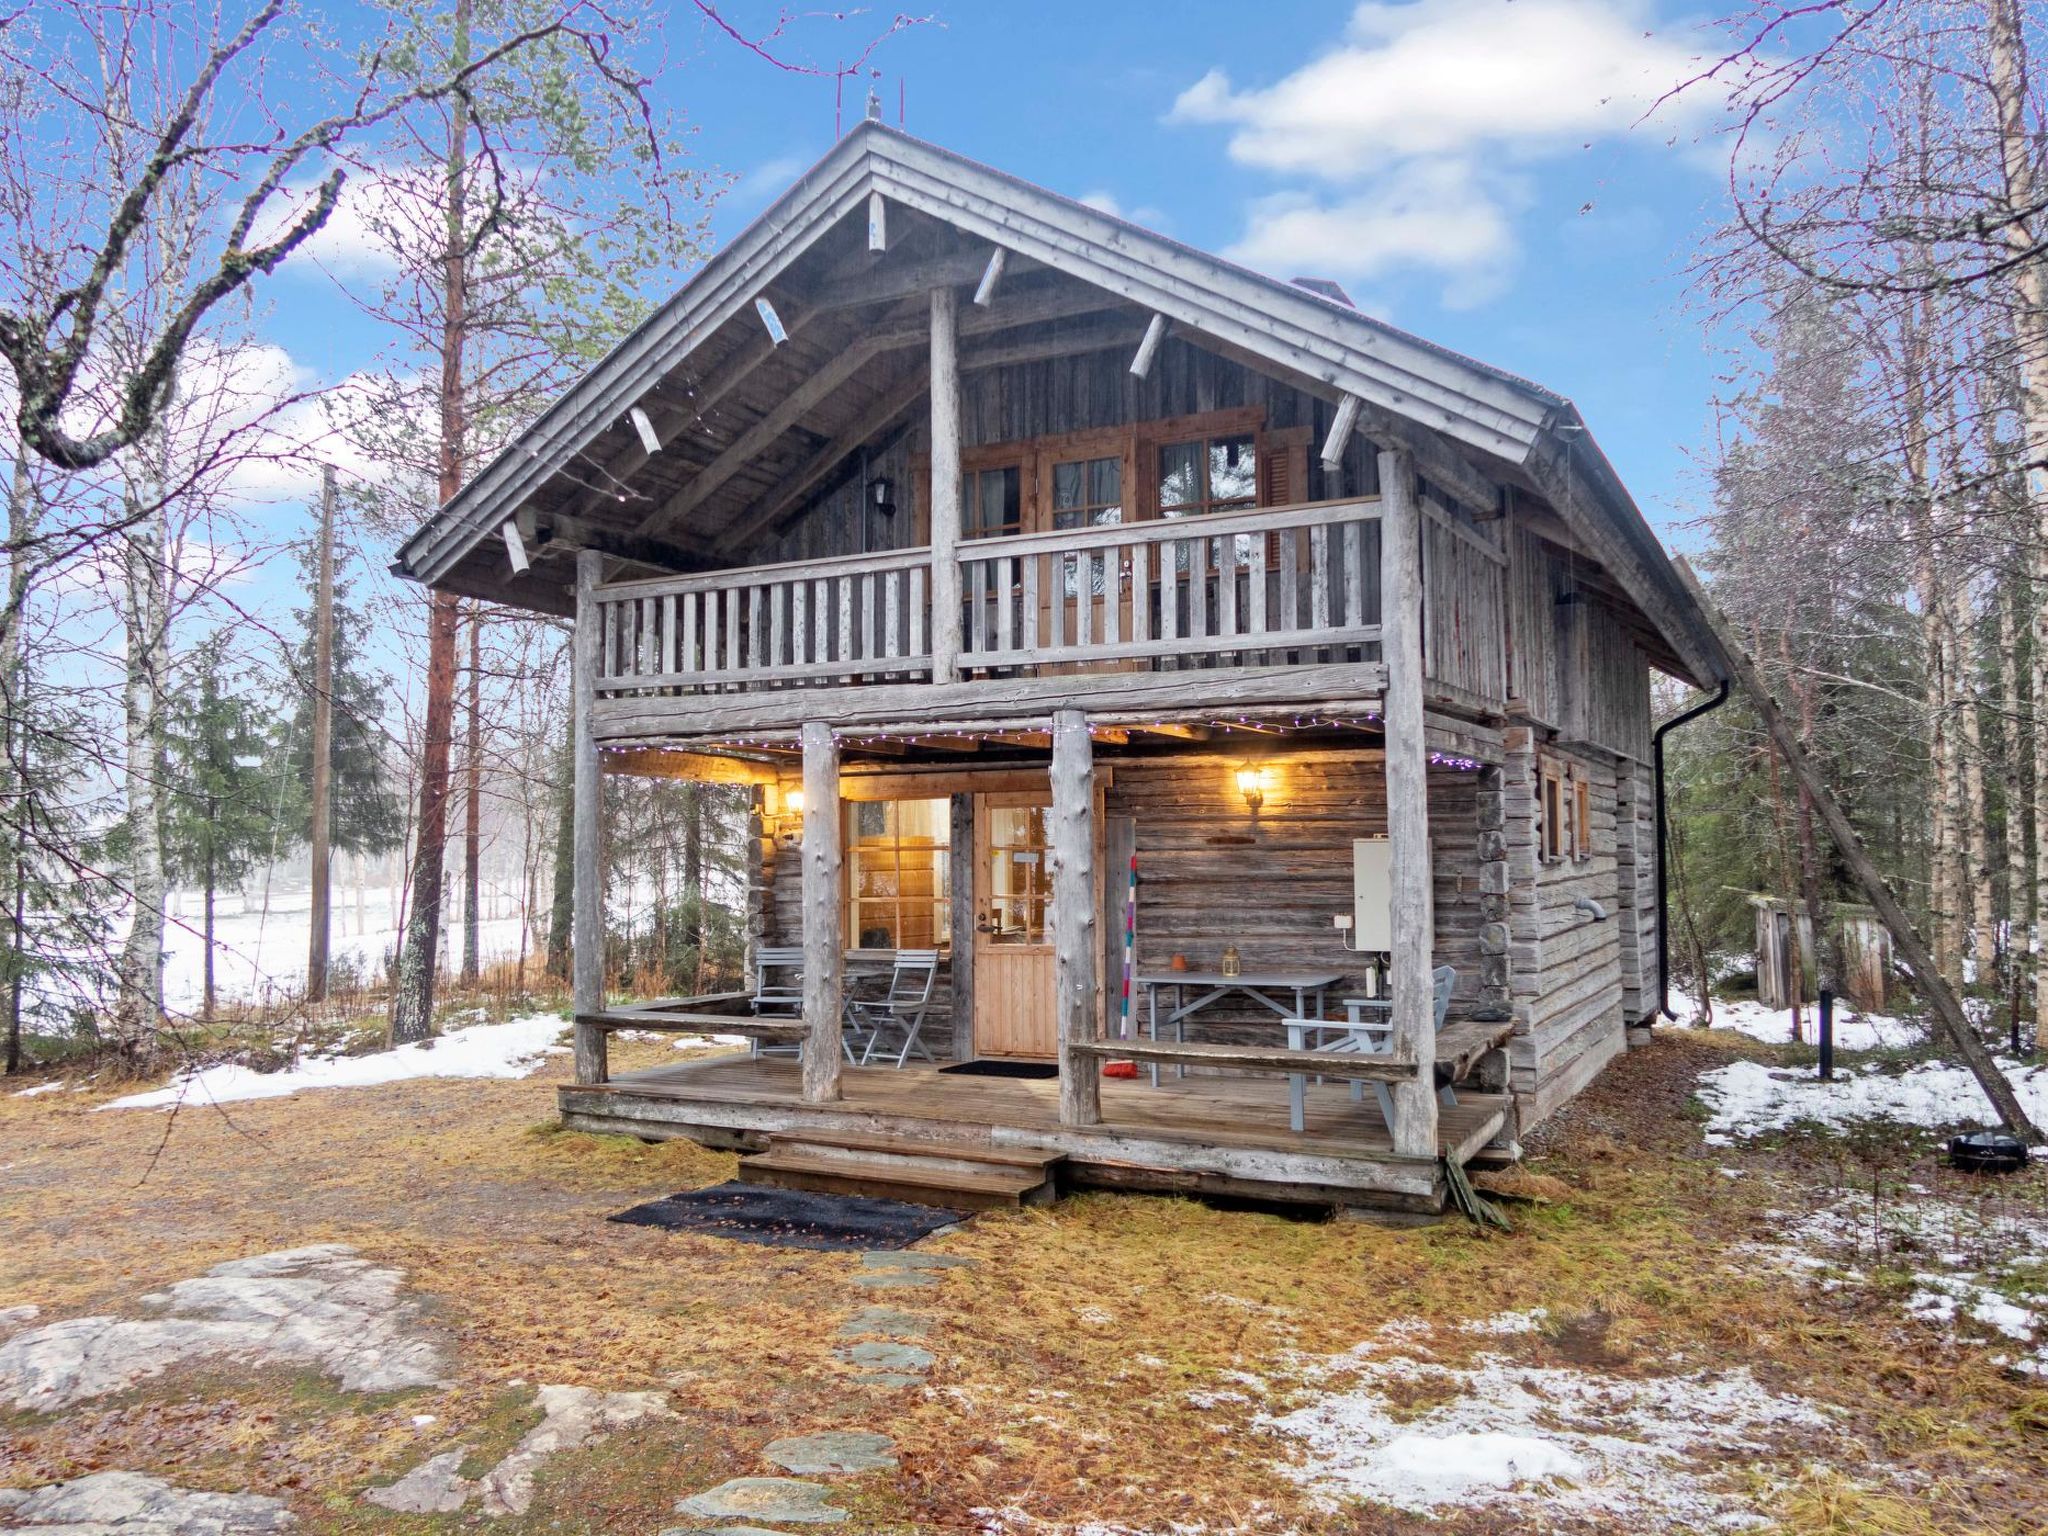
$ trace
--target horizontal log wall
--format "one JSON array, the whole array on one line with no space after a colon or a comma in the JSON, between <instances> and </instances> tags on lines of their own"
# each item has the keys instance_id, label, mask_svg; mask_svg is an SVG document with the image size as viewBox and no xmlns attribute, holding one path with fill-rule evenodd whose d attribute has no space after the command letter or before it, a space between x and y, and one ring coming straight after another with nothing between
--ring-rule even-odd
<instances>
[{"instance_id":1,"label":"horizontal log wall","mask_svg":"<svg viewBox=\"0 0 2048 1536\"><path fill-rule=\"evenodd\" d=\"M1621 959L1625 1016L1630 1025L1647 1021L1660 1005L1657 970L1657 936L1660 919L1656 895L1656 855L1654 781L1649 766L1639 763L1622 763L1617 772L1617 881L1621 902Z\"/></svg>"},{"instance_id":2,"label":"horizontal log wall","mask_svg":"<svg viewBox=\"0 0 2048 1536\"><path fill-rule=\"evenodd\" d=\"M1509 882L1510 1000L1516 1031L1510 1045L1511 1086L1522 1098L1522 1126L1534 1126L1583 1088L1624 1043L1622 935L1627 916L1620 908L1616 816L1616 771L1607 757L1537 743L1533 731L1516 727L1507 733L1507 759L1502 772L1503 817ZM1542 858L1539 772L1545 758L1590 782L1591 844L1589 857ZM1573 905L1583 895L1603 904L1611 916L1598 922Z\"/></svg>"}]
</instances>

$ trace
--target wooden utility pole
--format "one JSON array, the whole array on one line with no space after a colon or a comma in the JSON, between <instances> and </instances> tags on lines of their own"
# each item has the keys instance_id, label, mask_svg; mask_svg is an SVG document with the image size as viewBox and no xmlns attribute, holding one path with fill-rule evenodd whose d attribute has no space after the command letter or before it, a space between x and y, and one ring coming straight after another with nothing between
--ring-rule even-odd
<instances>
[{"instance_id":1,"label":"wooden utility pole","mask_svg":"<svg viewBox=\"0 0 2048 1536\"><path fill-rule=\"evenodd\" d=\"M480 972L480 910L481 748L481 634L483 611L480 602L472 608L469 625L468 687L465 753L464 920L461 978L465 985L475 986Z\"/></svg>"},{"instance_id":2,"label":"wooden utility pole","mask_svg":"<svg viewBox=\"0 0 2048 1536\"><path fill-rule=\"evenodd\" d=\"M314 635L310 807L311 907L306 994L308 1001L322 1001L327 996L330 950L330 861L332 762L333 602L334 597L333 542L335 475L333 467L323 465L313 619Z\"/></svg>"},{"instance_id":3,"label":"wooden utility pole","mask_svg":"<svg viewBox=\"0 0 2048 1536\"><path fill-rule=\"evenodd\" d=\"M1931 952L1869 855L1833 793L1812 762L1731 628L1682 558L1673 562L1681 579L1694 596L1719 641L1735 681L1749 699L1780 754L1810 798L1851 873L1888 929L1914 980L1933 1009L1936 1022L1979 1083L2008 1130L2035 1145L2043 1141L2012 1088L1969 1023L1952 988L1936 966Z\"/></svg>"}]
</instances>

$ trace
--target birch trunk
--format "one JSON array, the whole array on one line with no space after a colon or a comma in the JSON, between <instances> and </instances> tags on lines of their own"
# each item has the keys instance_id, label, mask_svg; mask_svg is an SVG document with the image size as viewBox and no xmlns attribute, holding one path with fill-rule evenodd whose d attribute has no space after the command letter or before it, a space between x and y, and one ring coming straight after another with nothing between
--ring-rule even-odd
<instances>
[{"instance_id":1,"label":"birch trunk","mask_svg":"<svg viewBox=\"0 0 2048 1536\"><path fill-rule=\"evenodd\" d=\"M2036 245L2039 235L2037 154L2029 123L2029 68L2019 0L1987 0L1987 79L1995 120L1992 126L2003 165L2004 199L2009 216L2002 233L2018 261L2012 272L2015 337L2020 355L2020 413L2027 466L2048 465L2048 274ZM2048 732L2036 722L2033 734L2031 819L2034 833L2033 908L2038 915L2048 907ZM2023 474L2033 536L2030 577L2036 598L2048 592L2048 500L2030 467ZM2048 612L2037 603L2032 614L2030 692L2037 706L2048 697ZM2048 1025L2048 967L2036 958L2034 1004L2037 1030Z\"/></svg>"},{"instance_id":2,"label":"birch trunk","mask_svg":"<svg viewBox=\"0 0 2048 1536\"><path fill-rule=\"evenodd\" d=\"M133 916L117 967L118 993L113 1022L117 1048L128 1061L143 1064L152 1056L163 1009L163 949L165 926L165 881L159 788L164 760L161 699L167 667L167 595L165 589L165 521L160 505L138 516L123 541L125 658L123 698L129 882Z\"/></svg>"},{"instance_id":3,"label":"birch trunk","mask_svg":"<svg viewBox=\"0 0 2048 1536\"><path fill-rule=\"evenodd\" d=\"M4 1073L20 1071L27 871L26 846L20 830L26 821L25 673L21 631L28 590L27 551L38 521L37 490L25 452L17 455L8 499L7 551L19 552L8 556L5 611L0 614L0 743L0 881L4 881L7 936L3 947L6 979Z\"/></svg>"},{"instance_id":4,"label":"birch trunk","mask_svg":"<svg viewBox=\"0 0 2048 1536\"><path fill-rule=\"evenodd\" d=\"M2021 565L2016 551L2013 564L2000 584L1998 594L1999 657L2002 705L2006 720L2002 772L2004 807L2006 925L2003 940L2006 994L2015 995L2023 971L2034 919L2029 872L2024 760L2029 702L2020 652Z\"/></svg>"}]
</instances>

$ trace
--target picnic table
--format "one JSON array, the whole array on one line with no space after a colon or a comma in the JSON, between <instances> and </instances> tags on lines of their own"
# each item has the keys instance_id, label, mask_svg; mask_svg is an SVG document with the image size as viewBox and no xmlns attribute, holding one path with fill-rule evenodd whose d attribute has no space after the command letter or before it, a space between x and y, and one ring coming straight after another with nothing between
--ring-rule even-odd
<instances>
[{"instance_id":1,"label":"picnic table","mask_svg":"<svg viewBox=\"0 0 2048 1536\"><path fill-rule=\"evenodd\" d=\"M1176 1043L1185 1043L1186 1019L1235 994L1262 1004L1283 1021L1322 1016L1326 993L1344 978L1340 971L1245 971L1233 976L1217 971L1173 970L1139 972L1132 980L1146 992L1149 1037L1157 1043L1162 1026L1172 1029ZM1170 989L1174 995L1163 1020L1160 1013L1160 992ZM1149 1072L1155 1087L1159 1078L1158 1063ZM1292 1006L1274 995L1292 993ZM1189 989L1198 989L1198 995L1189 1000ZM1185 1065L1178 1070L1185 1077Z\"/></svg>"}]
</instances>

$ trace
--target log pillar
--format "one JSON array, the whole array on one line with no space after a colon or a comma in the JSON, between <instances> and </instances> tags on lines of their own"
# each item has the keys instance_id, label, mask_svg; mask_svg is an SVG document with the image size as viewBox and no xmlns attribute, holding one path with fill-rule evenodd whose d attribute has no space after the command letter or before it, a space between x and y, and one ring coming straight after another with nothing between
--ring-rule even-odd
<instances>
[{"instance_id":1,"label":"log pillar","mask_svg":"<svg viewBox=\"0 0 2048 1536\"><path fill-rule=\"evenodd\" d=\"M977 865L975 835L975 796L971 793L954 793L950 798L949 886L950 896L951 1033L953 1058L958 1061L972 1060L975 1055L975 946L977 894Z\"/></svg>"},{"instance_id":2,"label":"log pillar","mask_svg":"<svg viewBox=\"0 0 2048 1536\"><path fill-rule=\"evenodd\" d=\"M608 1079L608 1035L595 1024L581 1022L583 1016L601 1014L605 1003L603 892L601 835L602 787L593 719L600 646L601 620L595 590L602 576L602 555L587 549L578 552L576 567L576 610L571 659L571 689L574 726L572 792L572 1002L579 1020L574 1029L574 1068L577 1084L597 1084Z\"/></svg>"},{"instance_id":3,"label":"log pillar","mask_svg":"<svg viewBox=\"0 0 2048 1536\"><path fill-rule=\"evenodd\" d=\"M805 1102L828 1102L840 1098L844 991L844 950L841 906L843 821L839 793L839 747L828 724L809 720L801 729L804 806L801 851L803 966L803 1018L807 1031L802 1044L802 1092Z\"/></svg>"},{"instance_id":4,"label":"log pillar","mask_svg":"<svg viewBox=\"0 0 2048 1536\"><path fill-rule=\"evenodd\" d=\"M931 514L930 519L932 680L937 683L953 682L962 645L962 591L958 556L962 511L960 376L957 339L957 292L949 287L934 288L930 297L930 362Z\"/></svg>"},{"instance_id":5,"label":"log pillar","mask_svg":"<svg viewBox=\"0 0 2048 1536\"><path fill-rule=\"evenodd\" d=\"M1051 882L1051 921L1055 953L1055 997L1059 1050L1060 1121L1064 1126L1100 1124L1100 1058L1075 1052L1072 1045L1096 1037L1099 947L1096 936L1094 789L1092 742L1084 713L1060 709L1052 718L1051 805L1048 842Z\"/></svg>"},{"instance_id":6,"label":"log pillar","mask_svg":"<svg viewBox=\"0 0 2048 1536\"><path fill-rule=\"evenodd\" d=\"M1416 1064L1415 1076L1393 1084L1393 1146L1398 1155L1433 1159L1438 1155L1437 1102L1434 1080L1433 927L1423 692L1421 522L1413 462L1405 452L1382 452L1378 457L1382 514L1381 579L1383 623L1382 654L1387 680L1384 707L1385 766L1392 886L1391 1017L1393 1055Z\"/></svg>"}]
</instances>

